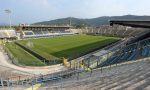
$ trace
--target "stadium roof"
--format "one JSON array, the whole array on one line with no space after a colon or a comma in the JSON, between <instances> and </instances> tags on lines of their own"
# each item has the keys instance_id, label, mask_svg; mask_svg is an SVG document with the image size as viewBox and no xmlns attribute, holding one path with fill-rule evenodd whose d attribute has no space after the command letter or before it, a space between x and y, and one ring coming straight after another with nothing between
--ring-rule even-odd
<instances>
[{"instance_id":1,"label":"stadium roof","mask_svg":"<svg viewBox=\"0 0 150 90\"><path fill-rule=\"evenodd\" d=\"M126 26L136 27L143 28L150 28L150 21L142 20L111 20L109 21L111 26L113 26L115 24Z\"/></svg>"}]
</instances>

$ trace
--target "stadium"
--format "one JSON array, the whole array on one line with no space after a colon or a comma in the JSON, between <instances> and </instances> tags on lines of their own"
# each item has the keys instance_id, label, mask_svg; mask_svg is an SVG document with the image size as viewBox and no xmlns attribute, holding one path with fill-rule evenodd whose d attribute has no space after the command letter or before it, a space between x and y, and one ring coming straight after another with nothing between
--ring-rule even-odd
<instances>
[{"instance_id":1,"label":"stadium","mask_svg":"<svg viewBox=\"0 0 150 90\"><path fill-rule=\"evenodd\" d=\"M149 67L150 63L149 59L150 53L150 40L149 36L150 32L150 21L136 21L114 20L109 20L110 25L105 25L93 28L89 27L82 29L75 29L68 25L64 26L37 25L20 25L17 30L15 29L11 29L1 28L0 33L1 42L0 47L1 64L0 65L0 90L149 90L150 86Z\"/></svg>"}]
</instances>

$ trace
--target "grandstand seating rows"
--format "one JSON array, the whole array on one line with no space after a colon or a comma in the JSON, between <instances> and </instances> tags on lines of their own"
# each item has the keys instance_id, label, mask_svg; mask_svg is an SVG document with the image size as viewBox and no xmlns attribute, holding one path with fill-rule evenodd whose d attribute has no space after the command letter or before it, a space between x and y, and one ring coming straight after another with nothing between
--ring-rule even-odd
<instances>
[{"instance_id":1,"label":"grandstand seating rows","mask_svg":"<svg viewBox=\"0 0 150 90\"><path fill-rule=\"evenodd\" d=\"M66 76L68 78L57 79L51 78L54 79L46 82L44 81L43 80L42 85L38 90L111 90L109 89L118 90L149 90L150 88L150 84L149 86L150 80L150 69L149 67L150 63L149 59L145 60L139 61L133 63L125 64L120 65L109 68L103 68L103 70L99 69L99 68L92 71L93 72L88 72L76 73L72 75ZM12 86L11 89L15 88L15 90L18 90L18 88L28 88L26 87L31 85L23 85L25 86L20 86L18 87ZM10 89L11 88L5 87L6 88Z\"/></svg>"},{"instance_id":2,"label":"grandstand seating rows","mask_svg":"<svg viewBox=\"0 0 150 90\"><path fill-rule=\"evenodd\" d=\"M68 78L64 78L62 82L61 81L49 82L43 84L39 89L42 90L48 89L49 90L149 90L150 88L150 67L149 69L150 61L148 60L146 61L140 61L128 64L118 65L120 66L111 67L111 70L110 68L106 68L101 71L101 69L96 69L91 72L87 72L79 74L79 76L77 79L77 75L74 75Z\"/></svg>"},{"instance_id":3,"label":"grandstand seating rows","mask_svg":"<svg viewBox=\"0 0 150 90\"><path fill-rule=\"evenodd\" d=\"M46 31L39 30L35 31L30 30L26 31L23 31L24 37L25 38L34 38L47 37L55 36L68 35L73 35L73 33L66 31L67 32L63 31L59 32L55 33L57 32L53 33L55 32L51 33L51 32L47 30L48 31L44 30Z\"/></svg>"},{"instance_id":4,"label":"grandstand seating rows","mask_svg":"<svg viewBox=\"0 0 150 90\"><path fill-rule=\"evenodd\" d=\"M131 36L137 36L142 34L143 32L143 34L147 32L149 32L149 30L148 29L138 28L131 28L123 26L116 25L112 27L113 26L109 26L106 25L102 26L101 26L97 28L87 28L87 30L83 30L82 32L84 33L96 35L112 36L118 36L122 37Z\"/></svg>"},{"instance_id":5,"label":"grandstand seating rows","mask_svg":"<svg viewBox=\"0 0 150 90\"><path fill-rule=\"evenodd\" d=\"M124 27L126 26L114 25L113 27L111 26L105 25L103 26L102 26L95 28L78 29L74 29L64 30L66 31L62 30L58 30L54 31L50 30L24 30L23 32L24 38L30 38L34 37L32 38L43 37L48 37L56 34L57 35L71 35L75 33L81 33L93 35L111 36L127 37L128 36L138 36L142 34L144 34L150 31L148 29L138 28Z\"/></svg>"},{"instance_id":6,"label":"grandstand seating rows","mask_svg":"<svg viewBox=\"0 0 150 90\"><path fill-rule=\"evenodd\" d=\"M3 30L4 29L0 30L0 38L12 38L16 37L16 33L15 30L7 30L5 29Z\"/></svg>"},{"instance_id":7,"label":"grandstand seating rows","mask_svg":"<svg viewBox=\"0 0 150 90\"><path fill-rule=\"evenodd\" d=\"M150 46L149 40L150 42L150 39L148 39L141 41L139 46L138 43L136 43L129 45L122 49L122 51L120 51L115 54L111 57L106 60L106 61L99 65L101 67L110 65L115 64L122 62L134 60L139 58L146 57L150 56L150 48L149 44Z\"/></svg>"},{"instance_id":8,"label":"grandstand seating rows","mask_svg":"<svg viewBox=\"0 0 150 90\"><path fill-rule=\"evenodd\" d=\"M117 89L121 90L126 89L130 90L137 89L142 89L149 90L150 88L149 84L150 82L150 68L149 70L150 61L148 60L144 61L138 61L133 63L127 64L117 65L119 66L108 68L104 68L102 72L100 68L96 69L91 72L83 72L78 74L78 73L71 75L67 76L67 78L58 79L50 81L45 82L45 80L41 82L43 82L42 88L41 86L39 89L40 90L46 90L44 89L53 90L90 90L107 90L112 89L116 90ZM10 70L11 69L7 68L1 67L8 70ZM37 80L40 84L41 79ZM49 77L49 75L45 76L43 77ZM14 75L9 73L9 74L14 76ZM24 77L25 77L23 74L21 75ZM18 88L14 89L17 90L17 89ZM54 79L53 77L52 79ZM14 88L13 86L12 88Z\"/></svg>"},{"instance_id":9,"label":"grandstand seating rows","mask_svg":"<svg viewBox=\"0 0 150 90\"><path fill-rule=\"evenodd\" d=\"M102 67L111 65L120 63L129 61L133 61L138 59L143 58L150 56L150 38L149 38L147 39L146 39L142 41L127 45L128 46L121 47L121 49L114 51L108 52L104 55L97 56L93 55L92 56L85 59L84 59L82 63L87 67L90 68Z\"/></svg>"},{"instance_id":10,"label":"grandstand seating rows","mask_svg":"<svg viewBox=\"0 0 150 90\"><path fill-rule=\"evenodd\" d=\"M8 86L8 83L7 83L9 80L9 84L12 83L13 83L23 80L23 81L28 79L32 79L30 78L34 77L34 75L29 73L20 71L10 68L0 65L1 70L0 71L0 86Z\"/></svg>"}]
</instances>

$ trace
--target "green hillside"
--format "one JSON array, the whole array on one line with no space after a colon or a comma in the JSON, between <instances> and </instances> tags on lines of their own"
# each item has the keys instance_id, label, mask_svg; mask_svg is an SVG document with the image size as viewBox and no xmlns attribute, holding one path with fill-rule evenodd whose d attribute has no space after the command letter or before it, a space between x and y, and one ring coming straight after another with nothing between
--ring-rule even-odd
<instances>
[{"instance_id":1,"label":"green hillside","mask_svg":"<svg viewBox=\"0 0 150 90\"><path fill-rule=\"evenodd\" d=\"M71 17L58 19L49 21L46 21L34 23L34 24L38 25L36 24L49 25L65 25L70 24L70 19L73 26L80 25L92 26L96 27L102 25L107 25L109 24L109 20L150 20L150 16L141 16L129 15L125 15L123 16L105 16L96 18L88 19L75 18Z\"/></svg>"}]
</instances>

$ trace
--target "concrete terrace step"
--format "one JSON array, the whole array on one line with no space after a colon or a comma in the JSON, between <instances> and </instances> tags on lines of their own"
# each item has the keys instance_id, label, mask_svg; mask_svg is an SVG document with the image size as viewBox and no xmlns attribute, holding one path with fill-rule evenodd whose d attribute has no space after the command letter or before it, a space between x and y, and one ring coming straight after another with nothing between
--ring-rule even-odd
<instances>
[{"instance_id":1,"label":"concrete terrace step","mask_svg":"<svg viewBox=\"0 0 150 90\"><path fill-rule=\"evenodd\" d=\"M150 86L150 80L149 79L145 81L147 82L135 88L137 90L141 89L139 90L141 90L145 88L146 87ZM150 90L150 88L148 89Z\"/></svg>"},{"instance_id":2,"label":"concrete terrace step","mask_svg":"<svg viewBox=\"0 0 150 90\"><path fill-rule=\"evenodd\" d=\"M140 86L141 85L146 83L147 81L145 79L141 81L134 84L127 88L125 89L130 90L136 89L135 88ZM149 80L150 78L150 77L148 78Z\"/></svg>"},{"instance_id":3,"label":"concrete terrace step","mask_svg":"<svg viewBox=\"0 0 150 90\"><path fill-rule=\"evenodd\" d=\"M122 83L129 82L131 80L133 79L131 78L138 77L140 74L141 76L144 72L143 73L139 73L128 78L127 76L127 78L116 81L113 83L101 88L101 90L107 90L122 84Z\"/></svg>"},{"instance_id":4,"label":"concrete terrace step","mask_svg":"<svg viewBox=\"0 0 150 90\"><path fill-rule=\"evenodd\" d=\"M109 85L108 85L113 84L117 81L120 81L121 79L125 78L124 82L126 80L127 81L131 79L125 79L128 78L128 77L133 76L132 78L136 76L133 76L133 73L137 73L138 74L138 73L141 73L141 75L146 72L146 70L144 71L141 69L141 72L139 72L138 68L137 71L131 72L131 73L128 73L128 75L124 74L121 76L119 75L120 77L116 77L114 78L115 80L111 80L109 82L105 82L104 84L101 84L101 85L96 85L96 86L100 86L96 88L101 88ZM122 76L125 75L123 78ZM116 85L118 85L116 84ZM148 70L147 70L148 71ZM142 72L142 73L141 72ZM139 75L140 75L140 74ZM120 78L120 79L119 79ZM93 87L94 87L94 86Z\"/></svg>"},{"instance_id":5,"label":"concrete terrace step","mask_svg":"<svg viewBox=\"0 0 150 90\"><path fill-rule=\"evenodd\" d=\"M112 67L111 69L107 68L103 69L103 72L99 69L94 70L90 77L90 73L82 73L79 79L80 80L77 80L77 76L73 76L69 79L70 78L64 79L62 88L60 88L60 82L56 83L55 86L51 86L50 85L48 90L56 90L56 88L54 87L58 87L57 90L115 90L117 89L122 90L130 88L129 89L129 90L136 89L140 89L150 90L149 84L150 82L147 78L150 77L150 70L149 65L150 67L150 62L148 61L139 61L141 62L137 62L129 64L125 65L127 64L120 65L116 67ZM42 90L44 89L39 89ZM46 87L45 85L44 87ZM141 84L138 84L139 83Z\"/></svg>"},{"instance_id":6,"label":"concrete terrace step","mask_svg":"<svg viewBox=\"0 0 150 90\"><path fill-rule=\"evenodd\" d=\"M95 85L99 87L96 87L92 85L91 84L91 89L92 87L99 88L105 87L111 84L113 84L117 81L119 81L123 79L127 79L126 78L131 76L133 74L131 73L129 73L127 74L124 73L120 75L116 75L108 78L110 79L106 80L108 81L104 80L105 82L102 83L98 85ZM136 72L140 73L141 72L135 71L133 73L138 73Z\"/></svg>"},{"instance_id":7,"label":"concrete terrace step","mask_svg":"<svg viewBox=\"0 0 150 90\"><path fill-rule=\"evenodd\" d=\"M120 77L111 81L112 81L106 84L105 84L105 86L101 87L102 90L104 88L104 89L108 89L112 87L114 87L120 84L126 82L139 75L142 75L144 72L136 72L136 75L133 76L132 74L134 73L131 73L126 76L123 77ZM132 75L132 76L131 75ZM131 77L130 77L131 76ZM129 78L128 77L129 77Z\"/></svg>"},{"instance_id":8,"label":"concrete terrace step","mask_svg":"<svg viewBox=\"0 0 150 90\"><path fill-rule=\"evenodd\" d=\"M109 78L113 76L108 75L110 76L106 77L106 78L110 77ZM120 75L117 75L114 77L118 76ZM101 74L102 74L102 73L101 72ZM97 75L98 75L98 74L97 73ZM92 76L93 78L93 75ZM106 75L105 74L105 76L106 76ZM90 78L91 78L91 77L90 76ZM103 76L103 78L104 78L104 77ZM81 84L82 84L82 83L81 82ZM93 84L93 83L92 82L92 84Z\"/></svg>"},{"instance_id":9,"label":"concrete terrace step","mask_svg":"<svg viewBox=\"0 0 150 90\"><path fill-rule=\"evenodd\" d=\"M122 90L130 86L131 85L146 79L146 78L150 76L150 72L149 74L142 75L138 77L136 77L130 81L123 83L113 88L110 89L118 90Z\"/></svg>"},{"instance_id":10,"label":"concrete terrace step","mask_svg":"<svg viewBox=\"0 0 150 90\"><path fill-rule=\"evenodd\" d=\"M145 87L144 90L150 90L150 83L149 86Z\"/></svg>"}]
</instances>

